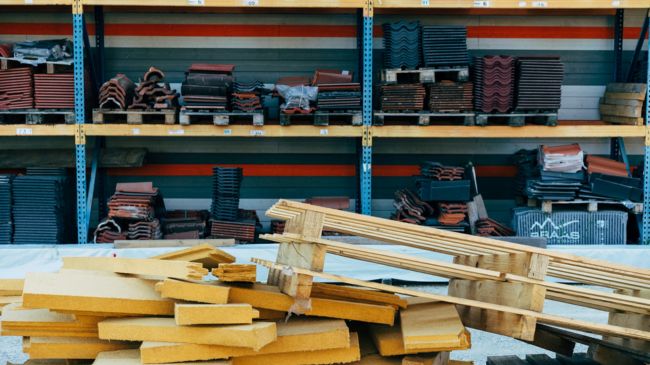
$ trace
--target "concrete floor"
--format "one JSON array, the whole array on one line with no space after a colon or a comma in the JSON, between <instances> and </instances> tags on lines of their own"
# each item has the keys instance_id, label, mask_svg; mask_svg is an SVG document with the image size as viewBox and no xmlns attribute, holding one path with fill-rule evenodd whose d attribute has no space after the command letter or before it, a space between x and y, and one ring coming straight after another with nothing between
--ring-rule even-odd
<instances>
[{"instance_id":1,"label":"concrete floor","mask_svg":"<svg viewBox=\"0 0 650 365\"><path fill-rule=\"evenodd\" d=\"M452 352L452 359L474 361L476 365L485 364L487 356L508 355L516 355L522 357L527 354L545 353L554 358L554 354L541 349L510 338L476 330L470 330L472 337L472 346L471 350ZM552 301L547 301L545 305L545 312L560 315L567 317L601 323L607 323L607 313ZM22 364L27 360L27 356L22 353L20 338L12 337L0 337L0 365L7 363ZM408 287L411 289L443 294L447 291L447 285L436 285L434 286L414 286ZM586 352L586 347L578 345L575 352Z\"/></svg>"}]
</instances>

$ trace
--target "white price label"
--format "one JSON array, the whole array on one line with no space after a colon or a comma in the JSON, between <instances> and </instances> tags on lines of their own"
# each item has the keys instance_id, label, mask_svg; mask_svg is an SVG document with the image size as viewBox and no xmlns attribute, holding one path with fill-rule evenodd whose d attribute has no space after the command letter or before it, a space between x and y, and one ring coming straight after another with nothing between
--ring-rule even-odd
<instances>
[{"instance_id":1,"label":"white price label","mask_svg":"<svg viewBox=\"0 0 650 365\"><path fill-rule=\"evenodd\" d=\"M140 128L132 128L132 135L140 135L141 131Z\"/></svg>"},{"instance_id":2,"label":"white price label","mask_svg":"<svg viewBox=\"0 0 650 365\"><path fill-rule=\"evenodd\" d=\"M205 0L188 0L188 5L193 6L204 6L205 4Z\"/></svg>"},{"instance_id":3,"label":"white price label","mask_svg":"<svg viewBox=\"0 0 650 365\"><path fill-rule=\"evenodd\" d=\"M425 7L429 7L430 5L430 1L428 0L421 0L421 6Z\"/></svg>"},{"instance_id":4,"label":"white price label","mask_svg":"<svg viewBox=\"0 0 650 365\"><path fill-rule=\"evenodd\" d=\"M223 134L223 135L227 135L226 136L232 135L232 129L224 129Z\"/></svg>"},{"instance_id":5,"label":"white price label","mask_svg":"<svg viewBox=\"0 0 650 365\"><path fill-rule=\"evenodd\" d=\"M29 5L33 4L33 0L25 0L25 2L23 2L27 5Z\"/></svg>"},{"instance_id":6,"label":"white price label","mask_svg":"<svg viewBox=\"0 0 650 365\"><path fill-rule=\"evenodd\" d=\"M612 1L612 6L615 7L619 7L621 6L621 2L619 0L616 0Z\"/></svg>"},{"instance_id":7,"label":"white price label","mask_svg":"<svg viewBox=\"0 0 650 365\"><path fill-rule=\"evenodd\" d=\"M491 5L490 1L486 0L475 0L473 4L474 4L474 7L481 8L487 8L491 7Z\"/></svg>"},{"instance_id":8,"label":"white price label","mask_svg":"<svg viewBox=\"0 0 650 365\"><path fill-rule=\"evenodd\" d=\"M185 130L183 129L169 129L168 132L169 135L184 135Z\"/></svg>"},{"instance_id":9,"label":"white price label","mask_svg":"<svg viewBox=\"0 0 650 365\"><path fill-rule=\"evenodd\" d=\"M326 136L329 135L329 130L327 129L320 129L320 135Z\"/></svg>"},{"instance_id":10,"label":"white price label","mask_svg":"<svg viewBox=\"0 0 650 365\"><path fill-rule=\"evenodd\" d=\"M548 6L548 2L546 1L533 1L532 3L532 7L541 8L547 8Z\"/></svg>"},{"instance_id":11,"label":"white price label","mask_svg":"<svg viewBox=\"0 0 650 365\"><path fill-rule=\"evenodd\" d=\"M259 0L243 0L242 4L244 5L242 6L247 6L252 7L259 6Z\"/></svg>"},{"instance_id":12,"label":"white price label","mask_svg":"<svg viewBox=\"0 0 650 365\"><path fill-rule=\"evenodd\" d=\"M527 7L527 2L525 1L520 1L518 4L519 7Z\"/></svg>"},{"instance_id":13,"label":"white price label","mask_svg":"<svg viewBox=\"0 0 650 365\"><path fill-rule=\"evenodd\" d=\"M32 135L33 133L33 132L32 128L17 128L16 131L16 135Z\"/></svg>"},{"instance_id":14,"label":"white price label","mask_svg":"<svg viewBox=\"0 0 650 365\"><path fill-rule=\"evenodd\" d=\"M261 136L265 135L265 131L263 130L253 129L255 130L250 130L249 134L252 136Z\"/></svg>"}]
</instances>

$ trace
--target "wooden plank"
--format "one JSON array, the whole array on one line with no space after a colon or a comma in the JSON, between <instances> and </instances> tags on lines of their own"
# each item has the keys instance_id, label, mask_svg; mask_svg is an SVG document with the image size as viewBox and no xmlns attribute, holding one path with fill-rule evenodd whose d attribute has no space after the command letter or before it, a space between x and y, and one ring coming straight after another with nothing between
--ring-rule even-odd
<instances>
[{"instance_id":1,"label":"wooden plank","mask_svg":"<svg viewBox=\"0 0 650 365\"><path fill-rule=\"evenodd\" d=\"M134 349L136 350L126 350L103 352L99 354L93 363L93 365L142 365L140 350ZM179 363L179 365L184 364L209 365L232 365L232 362L228 360L221 360L217 361L196 363L189 362L185 363ZM69 365L68 363L63 365Z\"/></svg>"},{"instance_id":2,"label":"wooden plank","mask_svg":"<svg viewBox=\"0 0 650 365\"><path fill-rule=\"evenodd\" d=\"M0 296L18 296L22 295L23 288L24 284L24 279L0 279Z\"/></svg>"},{"instance_id":3,"label":"wooden plank","mask_svg":"<svg viewBox=\"0 0 650 365\"><path fill-rule=\"evenodd\" d=\"M336 285L321 283L313 283L311 295L315 297L340 300L344 299L351 300L357 300L363 302L367 302L379 304L388 304L400 308L406 308L407 304L406 300L396 295L373 290L361 289L348 286Z\"/></svg>"},{"instance_id":4,"label":"wooden plank","mask_svg":"<svg viewBox=\"0 0 650 365\"><path fill-rule=\"evenodd\" d=\"M152 257L152 259L165 260L172 260L196 262L202 264L204 268L211 269L215 268L220 264L232 263L236 261L235 257L222 250L220 250L209 244L206 243L184 249L167 253Z\"/></svg>"},{"instance_id":5,"label":"wooden plank","mask_svg":"<svg viewBox=\"0 0 650 365\"><path fill-rule=\"evenodd\" d=\"M4 308L1 325L2 336L32 336L37 337L41 336L48 337L79 337L90 338L97 337L97 323L102 319L99 317L85 317L69 314L52 312L47 309L25 309L21 308L16 304L11 304Z\"/></svg>"},{"instance_id":6,"label":"wooden plank","mask_svg":"<svg viewBox=\"0 0 650 365\"><path fill-rule=\"evenodd\" d=\"M166 239L162 240L116 240L113 244L116 249L135 248L150 248L173 247L193 247L193 246L205 244L216 247L232 246L236 243L234 239L193 239L169 240ZM111 128L119 126L106 126Z\"/></svg>"},{"instance_id":7,"label":"wooden plank","mask_svg":"<svg viewBox=\"0 0 650 365\"><path fill-rule=\"evenodd\" d=\"M263 266L291 270L303 274L343 283L406 295L436 300L449 303L498 311L501 312L518 314L535 318L537 322L587 332L605 335L609 335L646 340L650 340L650 332L616 326L595 323L542 313L472 300L429 293L383 284L369 282L337 275L320 272L316 272L304 269L279 265L269 261L253 258L252 261Z\"/></svg>"},{"instance_id":8,"label":"wooden plank","mask_svg":"<svg viewBox=\"0 0 650 365\"><path fill-rule=\"evenodd\" d=\"M348 348L350 344L350 334L347 326L343 320L319 319L292 318L287 322L283 321L277 322L277 340L265 346L258 351L240 347L183 343L144 342L140 349L143 364L153 364L211 360L245 356L293 352L304 352L340 348Z\"/></svg>"},{"instance_id":9,"label":"wooden plank","mask_svg":"<svg viewBox=\"0 0 650 365\"><path fill-rule=\"evenodd\" d=\"M175 320L177 325L193 325L216 324L251 324L255 318L259 318L259 312L253 308L248 304L181 304L177 303L175 307Z\"/></svg>"},{"instance_id":10,"label":"wooden plank","mask_svg":"<svg viewBox=\"0 0 650 365\"><path fill-rule=\"evenodd\" d=\"M252 324L244 325L210 326L177 326L173 318L161 317L143 317L141 318L113 318L104 320L98 323L99 338L107 340L142 341L192 343L242 347L258 350L264 346L276 340L276 326L274 322L256 322Z\"/></svg>"},{"instance_id":11,"label":"wooden plank","mask_svg":"<svg viewBox=\"0 0 650 365\"><path fill-rule=\"evenodd\" d=\"M246 264L221 264L216 268L212 269L212 274L217 277L220 281L229 282L247 282L252 283L256 282L256 265Z\"/></svg>"},{"instance_id":12,"label":"wooden plank","mask_svg":"<svg viewBox=\"0 0 650 365\"><path fill-rule=\"evenodd\" d=\"M349 348L340 348L321 350L317 350L309 352L292 352L235 357L231 359L234 365L248 365L271 364L296 365L309 365L330 364L349 363L360 360L360 348L358 334L354 332L350 334L350 344Z\"/></svg>"},{"instance_id":13,"label":"wooden plank","mask_svg":"<svg viewBox=\"0 0 650 365\"><path fill-rule=\"evenodd\" d=\"M304 314L308 316L314 316L343 319L371 323L376 323L393 325L396 310L392 306L386 305L378 305L363 303L316 298L310 298L310 307ZM277 287L259 284L255 284L250 287L242 287L230 286L229 303L247 303L256 308L261 308L284 312L291 312L294 307L295 302L295 298L281 292Z\"/></svg>"},{"instance_id":14,"label":"wooden plank","mask_svg":"<svg viewBox=\"0 0 650 365\"><path fill-rule=\"evenodd\" d=\"M400 311L400 318L403 343L406 351L436 348L444 348L461 347L465 339L466 330L454 305L452 304L438 302L436 303L427 303L412 305L407 308Z\"/></svg>"},{"instance_id":15,"label":"wooden plank","mask_svg":"<svg viewBox=\"0 0 650 365\"><path fill-rule=\"evenodd\" d=\"M26 354L32 359L95 359L99 353L106 351L113 351L138 348L138 343L115 341L105 341L94 338L76 338L54 337L30 337L27 345L23 349Z\"/></svg>"},{"instance_id":16,"label":"wooden plank","mask_svg":"<svg viewBox=\"0 0 650 365\"><path fill-rule=\"evenodd\" d=\"M121 277L114 274L95 273L91 271L83 272L42 273L28 273L26 278L23 299L23 306L27 308L48 308L52 310L85 311L110 314L157 315L172 315L174 311L174 302L168 299L163 299L154 289L154 282L138 278Z\"/></svg>"},{"instance_id":17,"label":"wooden plank","mask_svg":"<svg viewBox=\"0 0 650 365\"><path fill-rule=\"evenodd\" d=\"M175 261L151 259L119 258L111 257L63 257L63 268L67 269L107 271L116 273L158 277L167 278L165 277L191 280L200 280L210 272L201 265L202 264L186 261Z\"/></svg>"},{"instance_id":18,"label":"wooden plank","mask_svg":"<svg viewBox=\"0 0 650 365\"><path fill-rule=\"evenodd\" d=\"M454 258L454 263L457 264L514 274L540 280L544 280L547 272L549 261L548 256L538 254L526 253L509 253L511 254L478 255L458 256Z\"/></svg>"},{"instance_id":19,"label":"wooden plank","mask_svg":"<svg viewBox=\"0 0 650 365\"><path fill-rule=\"evenodd\" d=\"M156 284L154 289L164 298L169 298L201 303L220 304L228 303L228 300L230 288L226 286L219 286L197 283L192 283L171 279L167 279Z\"/></svg>"},{"instance_id":20,"label":"wooden plank","mask_svg":"<svg viewBox=\"0 0 650 365\"><path fill-rule=\"evenodd\" d=\"M411 354L446 351L461 350L469 349L471 346L470 332L466 331L459 336L460 340L461 340L459 345L450 347L439 346L426 349L421 349L405 350L404 345L401 327L400 325L389 326L377 325L373 325L369 327L370 335L376 347L382 356L394 356Z\"/></svg>"},{"instance_id":21,"label":"wooden plank","mask_svg":"<svg viewBox=\"0 0 650 365\"><path fill-rule=\"evenodd\" d=\"M650 315L645 315L636 313L622 312L611 312L609 315L608 323L612 325L638 329L642 330L650 328ZM604 337L603 339L607 341L640 351L644 351L650 353L650 341L645 341L629 339L623 339L615 337ZM622 289L615 292L619 294L634 296L634 297L650 299L650 290L622 290Z\"/></svg>"}]
</instances>

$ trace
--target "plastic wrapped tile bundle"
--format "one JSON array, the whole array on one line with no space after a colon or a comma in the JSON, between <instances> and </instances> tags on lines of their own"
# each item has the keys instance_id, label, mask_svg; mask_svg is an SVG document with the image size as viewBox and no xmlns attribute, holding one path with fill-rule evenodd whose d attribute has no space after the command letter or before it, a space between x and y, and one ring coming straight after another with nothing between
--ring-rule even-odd
<instances>
[{"instance_id":1,"label":"plastic wrapped tile bundle","mask_svg":"<svg viewBox=\"0 0 650 365\"><path fill-rule=\"evenodd\" d=\"M318 87L305 86L301 85L295 86L281 85L276 85L276 89L285 101L280 107L283 113L288 114L308 114L314 111L314 107L311 104L317 100L318 91Z\"/></svg>"},{"instance_id":2,"label":"plastic wrapped tile bundle","mask_svg":"<svg viewBox=\"0 0 650 365\"><path fill-rule=\"evenodd\" d=\"M584 167L584 154L579 144L570 144L572 145L552 146L540 146L540 152L539 156L541 160L540 163L544 171L575 173L581 171Z\"/></svg>"},{"instance_id":3,"label":"plastic wrapped tile bundle","mask_svg":"<svg viewBox=\"0 0 650 365\"><path fill-rule=\"evenodd\" d=\"M421 63L421 32L419 22L410 22L400 21L398 22L383 24L384 38L384 67L388 69L402 68L413 69L417 68Z\"/></svg>"},{"instance_id":4,"label":"plastic wrapped tile bundle","mask_svg":"<svg viewBox=\"0 0 650 365\"><path fill-rule=\"evenodd\" d=\"M471 111L473 108L473 84L468 82L464 83L459 83L444 81L428 85L429 97L429 109L434 112L454 112Z\"/></svg>"}]
</instances>

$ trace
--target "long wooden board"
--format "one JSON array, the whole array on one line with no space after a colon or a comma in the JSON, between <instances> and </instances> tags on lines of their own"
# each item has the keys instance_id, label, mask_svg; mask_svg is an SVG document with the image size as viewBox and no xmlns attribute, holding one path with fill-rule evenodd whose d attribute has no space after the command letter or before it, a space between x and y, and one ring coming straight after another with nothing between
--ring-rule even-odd
<instances>
[{"instance_id":1,"label":"long wooden board","mask_svg":"<svg viewBox=\"0 0 650 365\"><path fill-rule=\"evenodd\" d=\"M126 350L103 352L99 354L93 364L94 365L140 365L142 364L139 350L135 349L136 350ZM187 365L191 364L200 365L232 365L231 360L218 360L220 361L215 361L195 363L190 362L177 364L180 365L184 364Z\"/></svg>"},{"instance_id":2,"label":"long wooden board","mask_svg":"<svg viewBox=\"0 0 650 365\"><path fill-rule=\"evenodd\" d=\"M276 340L276 324L272 322L257 322L247 325L205 326L177 326L173 318L161 317L143 317L135 318L108 319L98 323L99 339L111 340L140 341L175 342L222 345L226 346L243 347L258 350L264 346Z\"/></svg>"},{"instance_id":3,"label":"long wooden board","mask_svg":"<svg viewBox=\"0 0 650 365\"><path fill-rule=\"evenodd\" d=\"M235 239L172 239L163 239L159 240L115 240L114 245L115 249L138 248L151 248L174 247L192 247L198 245L207 244L216 247L232 246L236 244ZM116 125L106 126L113 129Z\"/></svg>"},{"instance_id":4,"label":"long wooden board","mask_svg":"<svg viewBox=\"0 0 650 365\"><path fill-rule=\"evenodd\" d=\"M154 289L154 282L138 278L121 277L117 275L96 274L90 271L86 272L78 271L74 272L46 273L29 273L26 278L23 299L23 306L27 308L48 308L52 310L91 312L109 314L158 315L172 315L174 311L174 301L162 298Z\"/></svg>"},{"instance_id":5,"label":"long wooden board","mask_svg":"<svg viewBox=\"0 0 650 365\"><path fill-rule=\"evenodd\" d=\"M11 304L3 309L3 315L1 321L1 332L2 336L32 336L36 337L41 336L48 337L52 336L59 337L73 337L90 338L97 337L97 323L102 319L99 317L81 317L70 314L52 312L47 309L22 309L16 304Z\"/></svg>"},{"instance_id":6,"label":"long wooden board","mask_svg":"<svg viewBox=\"0 0 650 365\"><path fill-rule=\"evenodd\" d=\"M193 283L170 279L163 280L155 285L155 290L159 292L162 297L201 303L224 304L228 302L230 288L226 286L220 286L210 285L203 283Z\"/></svg>"},{"instance_id":7,"label":"long wooden board","mask_svg":"<svg viewBox=\"0 0 650 365\"><path fill-rule=\"evenodd\" d=\"M604 335L609 335L626 338L633 338L637 339L650 340L650 332L616 326L602 324L598 324L559 316L488 303L460 298L424 292L388 285L369 282L337 275L311 271L299 268L285 266L276 264L265 260L253 258L252 261L258 264L271 268L289 270L305 275L309 275L343 283L406 295L431 299L449 303L480 308L492 310L507 313L512 313L535 318L538 322L555 326Z\"/></svg>"},{"instance_id":8,"label":"long wooden board","mask_svg":"<svg viewBox=\"0 0 650 365\"><path fill-rule=\"evenodd\" d=\"M186 261L201 263L205 268L209 269L216 268L219 264L235 262L236 258L224 251L216 248L209 244L205 243L200 245L151 257L152 259Z\"/></svg>"},{"instance_id":9,"label":"long wooden board","mask_svg":"<svg viewBox=\"0 0 650 365\"><path fill-rule=\"evenodd\" d=\"M349 300L381 304L388 304L400 308L406 308L408 304L406 300L396 295L390 293L386 293L374 290L363 289L347 286L329 284L316 282L312 284L311 293L313 297L317 297L329 299Z\"/></svg>"},{"instance_id":10,"label":"long wooden board","mask_svg":"<svg viewBox=\"0 0 650 365\"><path fill-rule=\"evenodd\" d=\"M210 272L199 263L184 261L149 259L121 258L107 257L63 257L63 269L90 270L105 271L126 274L161 277L164 278L174 278L192 280L200 280Z\"/></svg>"},{"instance_id":11,"label":"long wooden board","mask_svg":"<svg viewBox=\"0 0 650 365\"><path fill-rule=\"evenodd\" d=\"M370 335L376 347L382 356L397 356L420 353L427 353L444 351L465 350L471 348L471 339L470 334L467 330L459 336L460 341L458 346L445 347L437 346L425 349L421 349L405 350L401 326L397 324L393 326L374 325L370 326Z\"/></svg>"},{"instance_id":12,"label":"long wooden board","mask_svg":"<svg viewBox=\"0 0 650 365\"><path fill-rule=\"evenodd\" d=\"M454 305L441 302L434 302L412 305L407 308L400 311L400 319L403 343L406 351L436 348L448 348L461 347L465 339L465 328Z\"/></svg>"},{"instance_id":13,"label":"long wooden board","mask_svg":"<svg viewBox=\"0 0 650 365\"><path fill-rule=\"evenodd\" d=\"M177 303L175 307L175 320L177 325L197 325L220 324L251 324L253 320L259 317L259 312L253 308L248 304L179 304Z\"/></svg>"},{"instance_id":14,"label":"long wooden board","mask_svg":"<svg viewBox=\"0 0 650 365\"><path fill-rule=\"evenodd\" d=\"M113 351L138 348L138 344L133 342L111 341L105 341L94 338L69 338L47 337L31 337L28 341L24 343L23 351L29 355L30 359L95 359L99 353L107 351Z\"/></svg>"},{"instance_id":15,"label":"long wooden board","mask_svg":"<svg viewBox=\"0 0 650 365\"><path fill-rule=\"evenodd\" d=\"M309 318L291 318L288 322L282 321L277 322L277 340L265 346L258 351L239 347L200 344L180 343L144 342L140 349L143 364L155 364L222 359L233 357L258 355L293 352L304 352L340 348L346 348L350 346L350 336L348 328L343 320Z\"/></svg>"}]
</instances>

